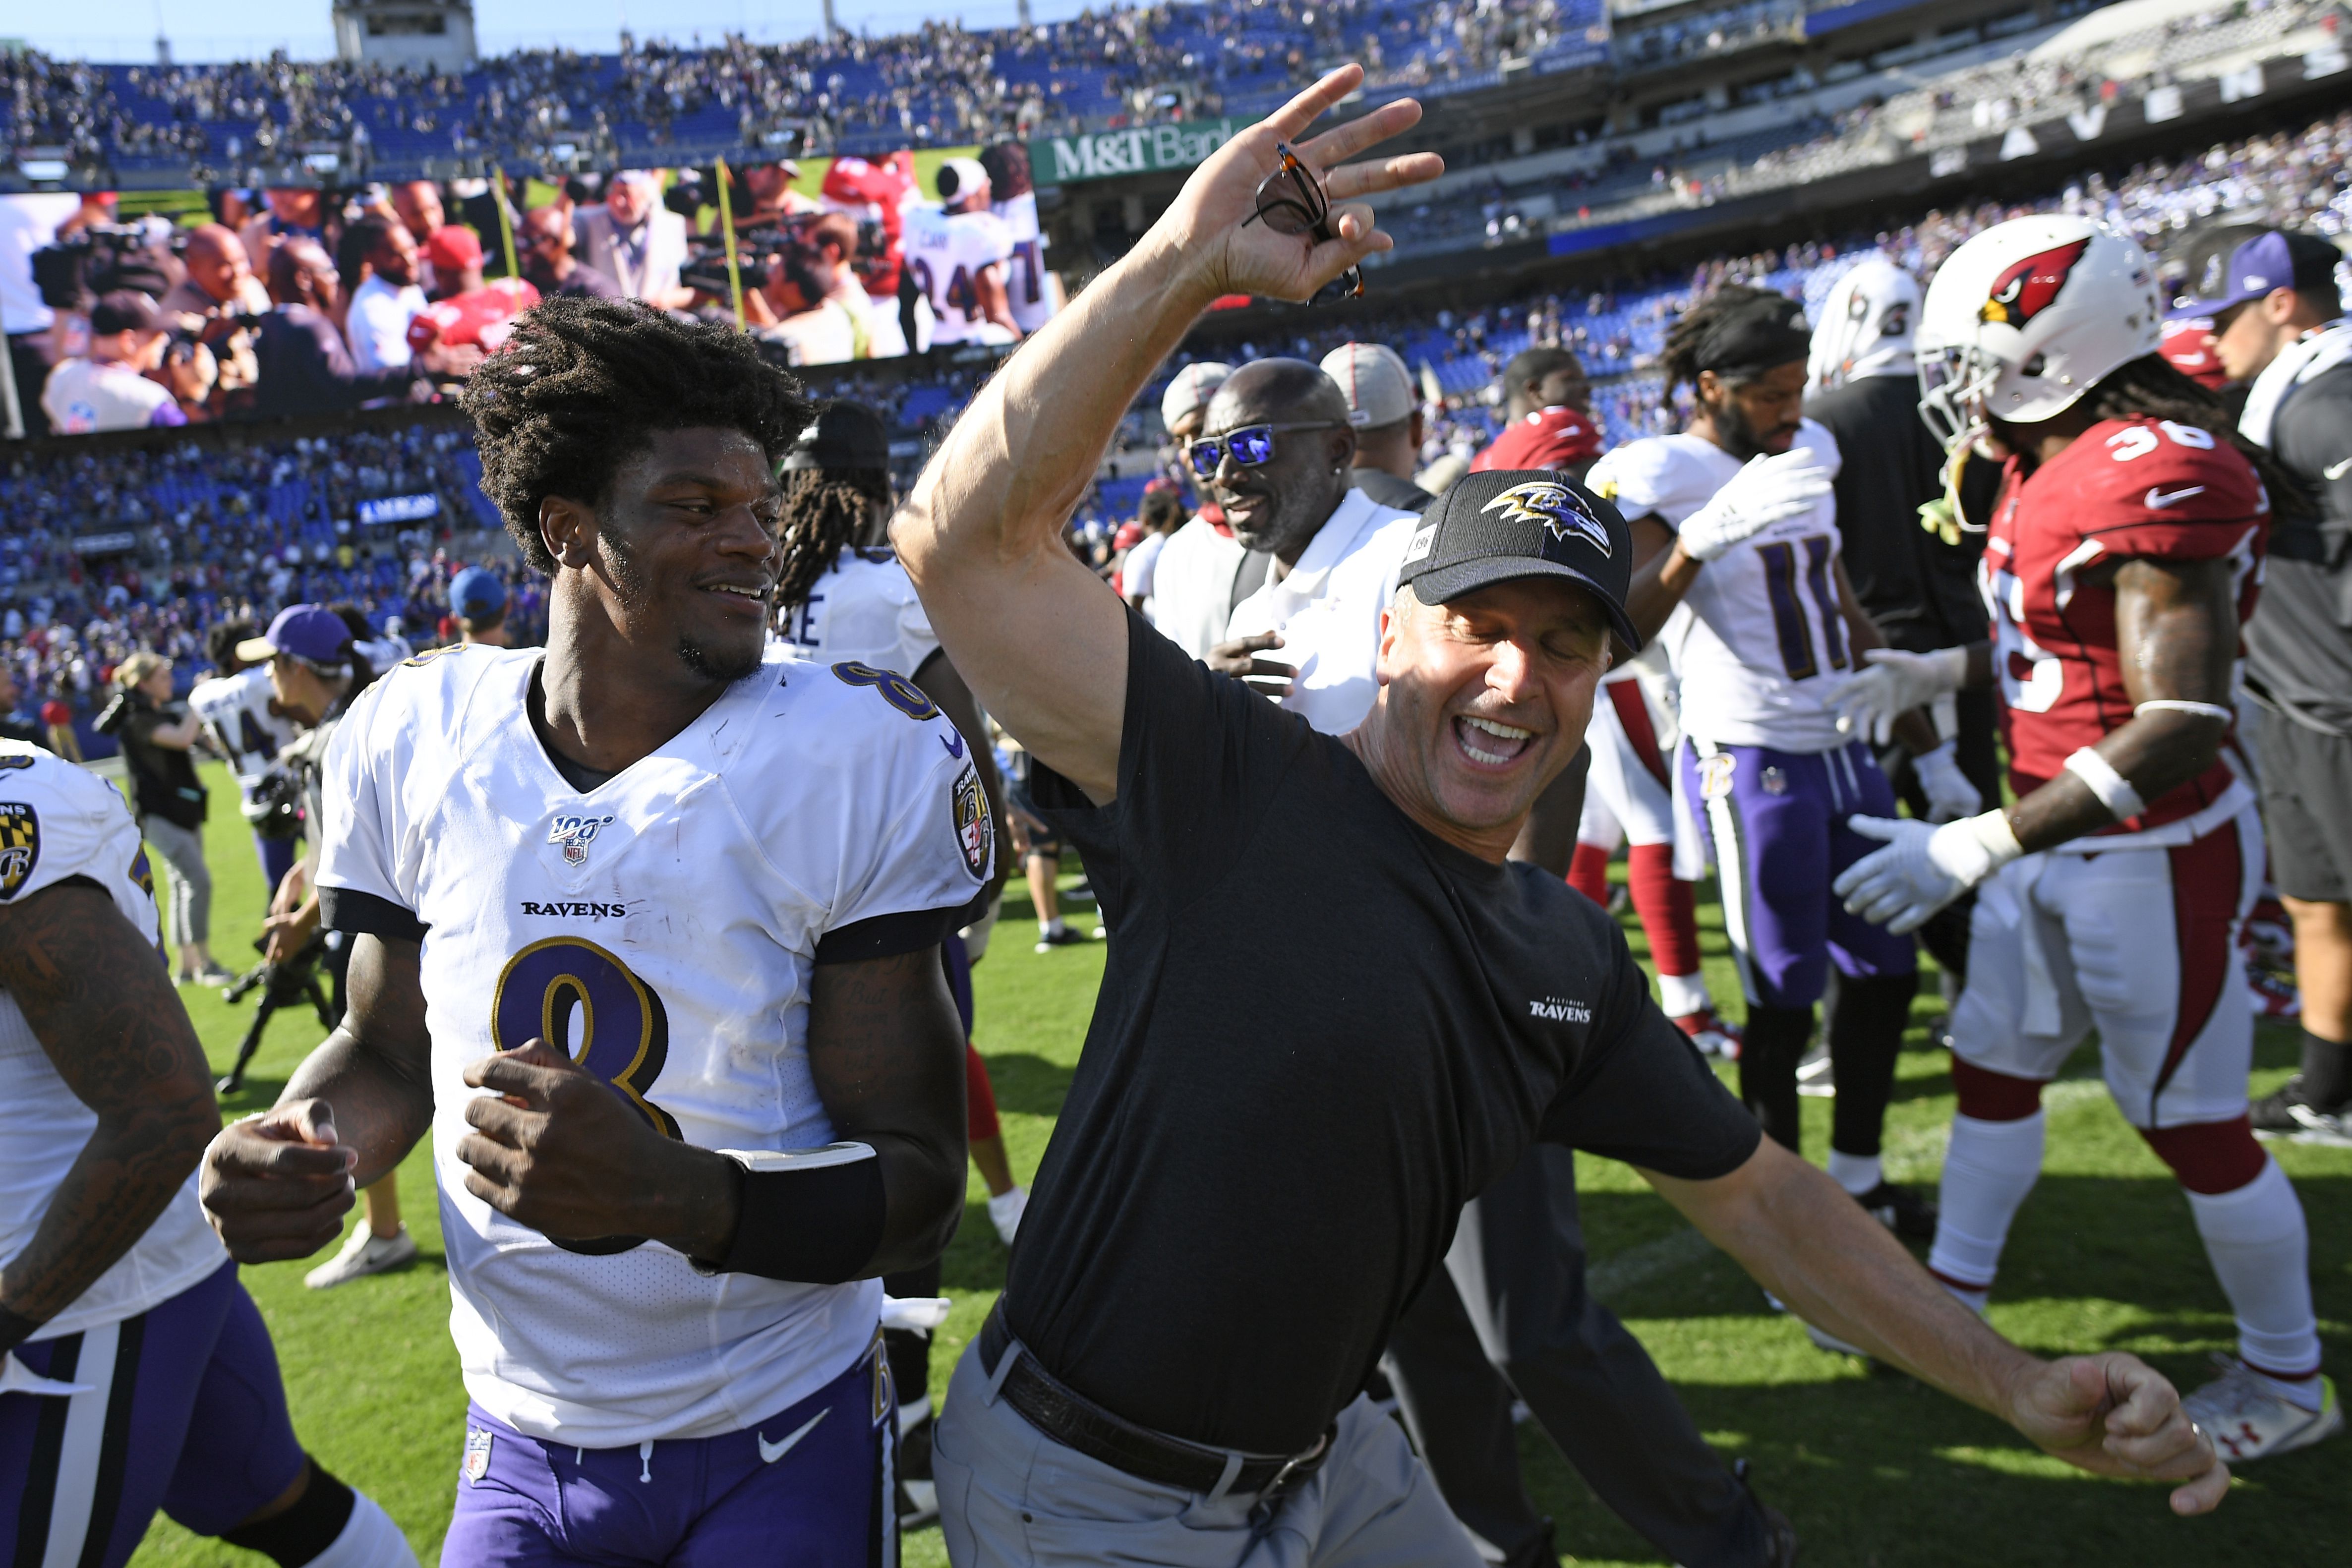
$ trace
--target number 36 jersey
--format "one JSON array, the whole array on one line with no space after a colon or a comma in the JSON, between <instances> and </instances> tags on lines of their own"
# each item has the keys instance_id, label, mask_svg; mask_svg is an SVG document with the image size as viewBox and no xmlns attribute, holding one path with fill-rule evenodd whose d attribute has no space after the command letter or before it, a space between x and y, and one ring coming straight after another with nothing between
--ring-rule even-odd
<instances>
[{"instance_id":1,"label":"number 36 jersey","mask_svg":"<svg viewBox=\"0 0 2352 1568\"><path fill-rule=\"evenodd\" d=\"M1841 612L1834 569L1842 540L1832 497L1825 494L1811 509L1767 528L1704 566L1675 617L1662 632L1678 680L1681 727L1694 737L1715 744L1757 746L1803 755L1841 749L1852 739L1838 733L1828 700L1850 676L1853 661ZM1594 464L1586 482L1630 520L1652 515L1676 529L1740 471L1742 460L1698 436L1680 434L1638 440L1613 449ZM1835 439L1823 426L1803 420L1794 439L1834 476L1842 463Z\"/></svg>"},{"instance_id":2,"label":"number 36 jersey","mask_svg":"<svg viewBox=\"0 0 2352 1568\"><path fill-rule=\"evenodd\" d=\"M2012 458L1990 525L1979 573L1993 623L1993 655L2015 792L2022 797L2057 775L2068 757L2133 718L2134 706L2124 682L2110 568L2129 558L2188 564L2226 559L2231 563L2239 624L2253 612L2270 516L2269 499L2254 469L2237 450L2202 429L2144 417L2097 423L2029 474ZM2114 848L2113 836L2201 818L2200 829L2250 803L2251 794L2219 758L2203 773L2149 803L2142 815L2075 842L2081 848Z\"/></svg>"},{"instance_id":3,"label":"number 36 jersey","mask_svg":"<svg viewBox=\"0 0 2352 1568\"><path fill-rule=\"evenodd\" d=\"M856 664L805 664L778 648L658 750L584 793L553 767L525 711L540 651L474 647L425 655L393 670L354 704L329 746L320 887L336 928L419 939L435 1104L433 1134L457 1343L469 1395L489 1414L540 1439L598 1448L737 1431L815 1392L865 1354L879 1320L879 1282L819 1285L696 1272L685 1256L655 1241L561 1244L499 1214L467 1190L461 1161L467 1064L540 1037L560 1044L663 1134L705 1148L765 1152L823 1147L836 1136L812 1080L806 1040L814 967L919 949L966 922L989 870L993 825L962 738L903 678Z\"/></svg>"}]
</instances>

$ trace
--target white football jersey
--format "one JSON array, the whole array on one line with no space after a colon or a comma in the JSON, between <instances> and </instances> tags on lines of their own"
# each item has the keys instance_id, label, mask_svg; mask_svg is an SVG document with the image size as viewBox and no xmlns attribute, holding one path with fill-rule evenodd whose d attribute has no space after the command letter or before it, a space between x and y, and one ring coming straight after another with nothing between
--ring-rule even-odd
<instances>
[{"instance_id":1,"label":"white football jersey","mask_svg":"<svg viewBox=\"0 0 2352 1568\"><path fill-rule=\"evenodd\" d=\"M941 344L1005 340L1003 329L986 321L977 290L977 277L986 267L1007 261L1015 247L1010 228L992 213L950 213L936 205L909 209L904 226L905 257L936 319L931 341Z\"/></svg>"},{"instance_id":2,"label":"white football jersey","mask_svg":"<svg viewBox=\"0 0 2352 1568\"><path fill-rule=\"evenodd\" d=\"M0 741L0 903L19 904L68 877L85 877L105 891L146 944L157 942L158 919L141 833L120 790L94 774L27 743ZM31 1242L60 1183L97 1127L97 1117L59 1076L13 997L0 989L0 1268ZM131 1318L196 1285L228 1260L197 1205L197 1176L193 1171L161 1215L124 1256L74 1302L34 1333L36 1341L52 1338Z\"/></svg>"},{"instance_id":3,"label":"white football jersey","mask_svg":"<svg viewBox=\"0 0 2352 1568\"><path fill-rule=\"evenodd\" d=\"M216 744L222 747L237 783L242 805L251 811L256 789L277 760L280 749L297 737L299 727L291 720L270 713L273 695L267 664L256 664L230 675L214 677L195 684L189 694L188 704Z\"/></svg>"},{"instance_id":4,"label":"white football jersey","mask_svg":"<svg viewBox=\"0 0 2352 1568\"><path fill-rule=\"evenodd\" d=\"M1838 732L1829 700L1852 675L1854 658L1841 609L1833 568L1842 546L1833 497L1825 494L1811 510L1767 528L1704 566L1683 604L1689 613L1662 631L1678 683L1683 731L1715 745L1756 745L1801 754L1840 749L1852 740ZM1704 506L1742 467L1742 461L1696 435L1678 434L1641 439L1612 449L1595 464L1586 481L1632 521L1652 514L1675 528ZM1816 422L1803 420L1795 440L1834 475L1842 462L1833 436Z\"/></svg>"},{"instance_id":5,"label":"white football jersey","mask_svg":"<svg viewBox=\"0 0 2352 1568\"><path fill-rule=\"evenodd\" d=\"M760 1152L822 1148L836 1136L811 1078L806 1036L812 974L818 962L915 949L963 925L989 873L993 826L963 738L903 677L854 664L809 665L779 647L661 748L584 794L556 770L527 716L526 693L541 652L474 647L430 652L390 672L353 704L329 747L320 883L338 928L422 933L421 979L429 1011L436 1159L457 1342L467 1393L488 1412L537 1438L598 1448L737 1431L814 1393L866 1353L879 1322L879 1281L824 1285L697 1272L682 1254L654 1241L593 1256L507 1218L467 1192L455 1146L467 1134L465 1066L543 1034L606 1082L655 1126L699 1147Z\"/></svg>"},{"instance_id":6,"label":"white football jersey","mask_svg":"<svg viewBox=\"0 0 2352 1568\"><path fill-rule=\"evenodd\" d=\"M1005 282L1013 318L1024 335L1036 331L1054 317L1057 304L1043 259L1048 242L1038 223L1034 191L992 204L992 212L1006 225L1013 245Z\"/></svg>"},{"instance_id":7,"label":"white football jersey","mask_svg":"<svg viewBox=\"0 0 2352 1568\"><path fill-rule=\"evenodd\" d=\"M805 601L791 610L781 636L797 656L827 666L847 661L893 672L912 680L940 645L905 570L890 548L848 548L842 549L833 566L817 580Z\"/></svg>"}]
</instances>

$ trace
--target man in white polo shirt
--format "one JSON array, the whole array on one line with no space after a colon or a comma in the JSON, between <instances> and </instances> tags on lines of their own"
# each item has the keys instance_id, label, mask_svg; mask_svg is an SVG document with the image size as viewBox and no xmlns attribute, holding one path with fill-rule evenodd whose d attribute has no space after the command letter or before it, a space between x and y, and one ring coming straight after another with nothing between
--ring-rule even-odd
<instances>
[{"instance_id":1,"label":"man in white polo shirt","mask_svg":"<svg viewBox=\"0 0 2352 1568\"><path fill-rule=\"evenodd\" d=\"M1206 658L1210 667L1242 678L1327 733L1345 732L1370 709L1376 693L1381 614L1391 600L1419 514L1377 505L1352 483L1357 438L1347 400L1331 378L1307 361L1269 358L1242 366L1224 382L1209 406L1202 434L1186 449L1191 470L1206 483L1242 546L1273 555L1265 582L1234 609L1226 637Z\"/></svg>"},{"instance_id":2,"label":"man in white polo shirt","mask_svg":"<svg viewBox=\"0 0 2352 1568\"><path fill-rule=\"evenodd\" d=\"M1153 567L1153 619L1156 628L1196 659L1224 639L1234 606L1246 594L1234 591L1246 552L1222 524L1222 514L1206 507L1170 536ZM1222 362L1196 361L1180 369L1161 396L1161 419L1182 463L1183 446L1199 433L1211 399L1233 371ZM1194 476L1195 491L1206 491L1206 482Z\"/></svg>"}]
</instances>

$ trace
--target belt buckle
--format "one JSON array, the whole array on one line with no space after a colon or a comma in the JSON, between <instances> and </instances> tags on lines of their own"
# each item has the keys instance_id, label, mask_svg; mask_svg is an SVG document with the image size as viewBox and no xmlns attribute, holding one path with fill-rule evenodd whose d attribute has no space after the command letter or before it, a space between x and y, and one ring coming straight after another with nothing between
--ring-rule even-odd
<instances>
[{"instance_id":1,"label":"belt buckle","mask_svg":"<svg viewBox=\"0 0 2352 1568\"><path fill-rule=\"evenodd\" d=\"M1266 1493L1278 1494L1285 1492L1302 1470L1319 1463L1328 1451L1332 1435L1328 1430L1312 1448L1292 1457L1282 1465L1265 1489Z\"/></svg>"}]
</instances>

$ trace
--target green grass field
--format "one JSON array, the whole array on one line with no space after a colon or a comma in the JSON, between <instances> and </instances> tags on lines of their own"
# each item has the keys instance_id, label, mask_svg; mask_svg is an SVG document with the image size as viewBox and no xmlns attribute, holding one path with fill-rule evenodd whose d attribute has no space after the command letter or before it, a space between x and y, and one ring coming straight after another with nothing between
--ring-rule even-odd
<instances>
[{"instance_id":1,"label":"green grass field","mask_svg":"<svg viewBox=\"0 0 2352 1568\"><path fill-rule=\"evenodd\" d=\"M2336 1558L2346 1440L2252 1468L2219 1514L2200 1521L2171 1519L2158 1490L2092 1480L2030 1450L2000 1424L1909 1381L1812 1350L1795 1322L1769 1313L1757 1289L1623 1167L1587 1158L1580 1172L1596 1288L1644 1341L1715 1445L1753 1460L1759 1490L1796 1521L1809 1565L2306 1563ZM2050 1094L2048 1167L2011 1239L1991 1320L2006 1334L2039 1353L2117 1348L2143 1354L2184 1385L2203 1380L2209 1353L2232 1348L2231 1319L2170 1176L2115 1113L2085 1051ZM299 1431L322 1462L376 1498L406 1530L422 1561L436 1562L457 1479L465 1402L446 1324L447 1301L428 1165L422 1147L402 1168L404 1207L424 1256L408 1270L320 1294L301 1287L302 1263L245 1271L275 1336ZM1016 1172L1034 1173L1069 1081L1102 968L1099 946L1032 954L1026 899L1014 888L998 942L976 972L979 1047L989 1059ZM2333 1368L2352 1369L2352 1283L2346 1264L2352 1214L2352 1153L2277 1145L2309 1214L2319 1312ZM1647 1545L1600 1506L1533 1425L1521 1428L1521 1452L1538 1503L1558 1519L1564 1563L1653 1563ZM1933 1185L1951 1106L1947 1063L1920 1029L1904 1059L1889 1125L1890 1176ZM215 768L211 862L216 881L215 952L242 968L263 907L258 872L232 806L235 789ZM946 1288L958 1303L933 1357L936 1392L1000 1287L1006 1258L981 1208L985 1192L974 1177L965 1221L946 1260ZM320 1033L312 1018L289 1013L276 1019L244 1092L221 1107L230 1117L266 1105ZM158 1520L137 1564L223 1564L256 1562ZM226 1068L250 1014L194 989L184 991L215 1065ZM2275 1086L2293 1067L2293 1032L2266 1029L2258 1047L2257 1093ZM1720 997L1737 991L1716 910L1701 905L1709 977ZM1825 1156L1829 1102L1806 1100L1808 1154ZM908 1541L911 1565L945 1562L936 1531ZM1938 1010L1923 996L1916 1022Z\"/></svg>"}]
</instances>

